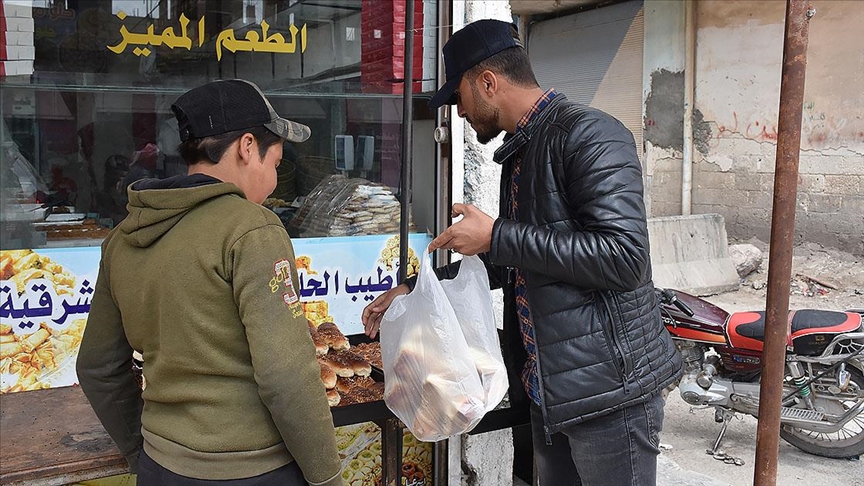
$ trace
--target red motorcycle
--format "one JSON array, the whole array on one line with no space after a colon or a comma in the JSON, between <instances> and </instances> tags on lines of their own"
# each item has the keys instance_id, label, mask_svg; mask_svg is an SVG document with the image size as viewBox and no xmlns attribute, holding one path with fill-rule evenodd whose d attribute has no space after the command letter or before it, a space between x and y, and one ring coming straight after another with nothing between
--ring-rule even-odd
<instances>
[{"instance_id":1,"label":"red motorcycle","mask_svg":"<svg viewBox=\"0 0 864 486\"><path fill-rule=\"evenodd\" d=\"M789 313L790 336L787 343L785 373L783 386L780 435L784 440L806 452L825 457L840 458L857 457L864 453L864 327L862 323L863 310L836 311L814 310L797 310ZM678 386L681 397L690 405L715 407L715 421L723 425L710 453L716 454L730 420L738 413L758 416L765 319L765 311L729 313L706 301L679 291L658 289L662 318L684 360L684 371Z\"/></svg>"}]
</instances>

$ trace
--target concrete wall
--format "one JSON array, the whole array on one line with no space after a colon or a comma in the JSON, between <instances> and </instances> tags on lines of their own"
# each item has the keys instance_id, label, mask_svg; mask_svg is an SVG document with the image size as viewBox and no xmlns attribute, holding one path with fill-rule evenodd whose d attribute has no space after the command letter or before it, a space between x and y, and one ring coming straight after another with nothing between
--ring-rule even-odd
<instances>
[{"instance_id":1,"label":"concrete wall","mask_svg":"<svg viewBox=\"0 0 864 486\"><path fill-rule=\"evenodd\" d=\"M678 0L657 0L647 2L644 6L643 93L643 168L646 188L645 195L646 205L649 215L681 215L681 166L683 142L684 84L685 46L684 3Z\"/></svg>"},{"instance_id":2,"label":"concrete wall","mask_svg":"<svg viewBox=\"0 0 864 486\"><path fill-rule=\"evenodd\" d=\"M697 1L695 15L697 29L694 135L693 213L722 213L730 237L769 240L783 41L785 1L740 1ZM813 0L816 15L810 22L810 28L796 223L796 240L820 243L864 255L864 68L864 2ZM652 216L680 214L680 138L675 136L683 107L683 61L678 60L677 42L684 37L680 14L664 2L648 2L646 9L646 90L645 95L646 155L645 162Z\"/></svg>"}]
</instances>

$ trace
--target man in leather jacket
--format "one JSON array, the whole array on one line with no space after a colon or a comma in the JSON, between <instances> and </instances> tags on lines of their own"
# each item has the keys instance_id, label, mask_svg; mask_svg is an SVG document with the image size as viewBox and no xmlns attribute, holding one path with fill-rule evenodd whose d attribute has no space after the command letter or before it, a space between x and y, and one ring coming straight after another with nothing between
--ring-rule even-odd
<instances>
[{"instance_id":1,"label":"man in leather jacket","mask_svg":"<svg viewBox=\"0 0 864 486\"><path fill-rule=\"evenodd\" d=\"M467 255L480 254L488 266L491 285L505 289L504 352L511 377L511 405L529 402L536 464L541 485L654 485L664 402L660 391L677 379L683 365L661 321L652 281L641 169L632 134L616 119L601 111L568 101L563 94L540 88L512 24L494 20L480 20L453 34L443 49L447 81L429 103L432 108L452 103L477 132L478 141L485 144L504 131L508 133L493 159L502 165L499 218L494 219L471 205L455 204L452 213L463 217L433 240L429 250L448 249ZM364 310L363 319L368 334L375 335L381 318L395 296L409 292L410 281L385 293ZM458 270L458 262L435 270L440 278L452 278Z\"/></svg>"}]
</instances>

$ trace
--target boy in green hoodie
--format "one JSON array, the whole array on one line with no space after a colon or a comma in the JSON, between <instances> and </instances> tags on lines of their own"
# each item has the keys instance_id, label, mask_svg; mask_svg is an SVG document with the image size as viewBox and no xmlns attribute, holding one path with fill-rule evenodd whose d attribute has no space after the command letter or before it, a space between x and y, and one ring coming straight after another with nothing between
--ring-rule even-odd
<instances>
[{"instance_id":1,"label":"boy in green hoodie","mask_svg":"<svg viewBox=\"0 0 864 486\"><path fill-rule=\"evenodd\" d=\"M141 180L129 186L129 216L104 240L98 280L77 363L78 381L100 420L137 475L139 485L221 484L342 485L332 420L306 320L302 311L292 244L277 215L259 205L275 188L283 141L304 142L311 135L308 127L279 117L256 85L242 80L214 81L185 93L172 106L180 131L180 152L188 165L188 173L162 180ZM142 392L132 372L132 350L143 354L146 386Z\"/></svg>"}]
</instances>

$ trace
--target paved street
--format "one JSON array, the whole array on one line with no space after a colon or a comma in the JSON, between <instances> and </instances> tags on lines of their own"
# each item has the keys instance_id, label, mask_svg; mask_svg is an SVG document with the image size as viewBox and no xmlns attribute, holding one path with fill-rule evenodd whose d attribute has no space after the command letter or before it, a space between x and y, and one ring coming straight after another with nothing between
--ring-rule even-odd
<instances>
[{"instance_id":1,"label":"paved street","mask_svg":"<svg viewBox=\"0 0 864 486\"><path fill-rule=\"evenodd\" d=\"M741 486L753 484L757 421L751 417L744 417L731 423L721 448L725 453L743 460L745 464L741 466L726 464L705 453L713 444L720 427L714 420L713 410L703 409L692 410L680 397L676 389L668 398L665 410L664 430L661 436L661 443L664 449L658 461L658 486ZM781 440L778 461L777 486L864 486L864 463L860 460L830 459L804 453ZM514 486L528 486L523 482L514 478Z\"/></svg>"},{"instance_id":2,"label":"paved street","mask_svg":"<svg viewBox=\"0 0 864 486\"><path fill-rule=\"evenodd\" d=\"M731 422L720 449L730 455L743 459L745 464L741 466L726 464L706 454L705 450L711 448L721 425L715 423L713 409L692 409L679 397L677 389L668 397L661 443L672 447L663 451L662 457L670 464L661 466L658 475L658 486L726 486L753 485L757 422L755 418L747 416ZM854 486L864 486L864 461L823 458L804 453L781 439L778 460L777 486L807 485ZM685 473L678 473L673 466L679 466ZM706 477L715 482L700 482ZM668 475L664 475L663 468L667 468Z\"/></svg>"}]
</instances>

